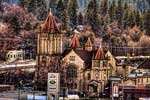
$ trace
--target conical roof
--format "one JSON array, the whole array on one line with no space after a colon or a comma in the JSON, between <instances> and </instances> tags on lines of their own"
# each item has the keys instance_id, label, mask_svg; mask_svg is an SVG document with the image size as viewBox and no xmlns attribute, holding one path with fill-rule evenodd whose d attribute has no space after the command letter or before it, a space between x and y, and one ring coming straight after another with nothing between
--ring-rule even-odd
<instances>
[{"instance_id":1,"label":"conical roof","mask_svg":"<svg viewBox=\"0 0 150 100\"><path fill-rule=\"evenodd\" d=\"M51 12L50 11L46 19L43 24L41 24L40 28L41 26L41 32L49 32L50 33L55 32L59 32L60 31L59 28L58 24L55 18Z\"/></svg>"},{"instance_id":2,"label":"conical roof","mask_svg":"<svg viewBox=\"0 0 150 100\"><path fill-rule=\"evenodd\" d=\"M96 53L95 58L96 59L100 59L104 56L104 52L102 46L101 48L101 44L100 46Z\"/></svg>"},{"instance_id":3,"label":"conical roof","mask_svg":"<svg viewBox=\"0 0 150 100\"><path fill-rule=\"evenodd\" d=\"M90 37L88 37L88 39L86 43L85 44L86 47L88 47L92 46L92 43Z\"/></svg>"},{"instance_id":4,"label":"conical roof","mask_svg":"<svg viewBox=\"0 0 150 100\"><path fill-rule=\"evenodd\" d=\"M69 47L74 48L81 48L81 46L78 38L76 34L75 33L70 43Z\"/></svg>"}]
</instances>

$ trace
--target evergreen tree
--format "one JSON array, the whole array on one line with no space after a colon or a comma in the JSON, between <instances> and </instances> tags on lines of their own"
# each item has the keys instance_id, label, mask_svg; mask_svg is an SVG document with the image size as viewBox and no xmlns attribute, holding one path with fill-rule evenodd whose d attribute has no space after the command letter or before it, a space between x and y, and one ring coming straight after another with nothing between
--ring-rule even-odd
<instances>
[{"instance_id":1,"label":"evergreen tree","mask_svg":"<svg viewBox=\"0 0 150 100\"><path fill-rule=\"evenodd\" d=\"M77 1L76 0L72 0L69 5L69 11L70 23L73 27L74 26L77 24L77 7L78 9Z\"/></svg>"},{"instance_id":2,"label":"evergreen tree","mask_svg":"<svg viewBox=\"0 0 150 100\"><path fill-rule=\"evenodd\" d=\"M29 4L30 0L20 0L19 3L20 6L24 8L27 8Z\"/></svg>"},{"instance_id":3,"label":"evergreen tree","mask_svg":"<svg viewBox=\"0 0 150 100\"><path fill-rule=\"evenodd\" d=\"M99 17L98 13L98 9L96 0L91 0L89 3L86 15L86 19L89 25L91 25L92 28L95 33L98 33L100 29L101 23L100 17Z\"/></svg>"},{"instance_id":4,"label":"evergreen tree","mask_svg":"<svg viewBox=\"0 0 150 100\"><path fill-rule=\"evenodd\" d=\"M116 17L118 21L119 26L122 26L122 22L123 14L123 5L121 4L123 4L122 0L118 0L118 3L116 11Z\"/></svg>"},{"instance_id":5,"label":"evergreen tree","mask_svg":"<svg viewBox=\"0 0 150 100\"><path fill-rule=\"evenodd\" d=\"M109 12L110 22L113 22L116 18L116 13L115 15L116 11L116 4L115 0L113 0L113 1L109 9L108 14Z\"/></svg>"},{"instance_id":6,"label":"evergreen tree","mask_svg":"<svg viewBox=\"0 0 150 100\"><path fill-rule=\"evenodd\" d=\"M100 11L101 15L106 16L106 15L108 12L108 0L102 0L101 3L100 7Z\"/></svg>"},{"instance_id":7,"label":"evergreen tree","mask_svg":"<svg viewBox=\"0 0 150 100\"><path fill-rule=\"evenodd\" d=\"M135 25L136 21L135 16L133 11L131 12L130 12L128 20L128 23L129 27L133 27Z\"/></svg>"},{"instance_id":8,"label":"evergreen tree","mask_svg":"<svg viewBox=\"0 0 150 100\"><path fill-rule=\"evenodd\" d=\"M37 0L31 0L29 3L28 7L28 11L34 13L32 14L36 14L37 10L36 12L37 4Z\"/></svg>"},{"instance_id":9,"label":"evergreen tree","mask_svg":"<svg viewBox=\"0 0 150 100\"><path fill-rule=\"evenodd\" d=\"M137 9L137 11L135 11L135 16L136 20L135 18L136 24L137 26L141 26L142 28L142 22L143 24L142 19L140 15L140 13Z\"/></svg>"},{"instance_id":10,"label":"evergreen tree","mask_svg":"<svg viewBox=\"0 0 150 100\"><path fill-rule=\"evenodd\" d=\"M17 16L13 16L13 17L10 22L11 25L13 29L16 34L16 35L20 35L19 34L21 27L21 26L18 20Z\"/></svg>"},{"instance_id":11,"label":"evergreen tree","mask_svg":"<svg viewBox=\"0 0 150 100\"><path fill-rule=\"evenodd\" d=\"M58 18L59 19L62 21L62 17L64 10L65 9L64 4L62 0L59 0L56 8L56 15Z\"/></svg>"},{"instance_id":12,"label":"evergreen tree","mask_svg":"<svg viewBox=\"0 0 150 100\"><path fill-rule=\"evenodd\" d=\"M32 14L36 15L39 20L41 20L45 19L45 18L47 15L47 8L46 1L44 0L31 0L28 7L28 11L34 13Z\"/></svg>"},{"instance_id":13,"label":"evergreen tree","mask_svg":"<svg viewBox=\"0 0 150 100\"><path fill-rule=\"evenodd\" d=\"M145 13L144 26L144 30L145 28L146 35L150 35L150 10L147 10Z\"/></svg>"},{"instance_id":14,"label":"evergreen tree","mask_svg":"<svg viewBox=\"0 0 150 100\"><path fill-rule=\"evenodd\" d=\"M83 16L81 12L80 12L78 16L78 25L83 25Z\"/></svg>"},{"instance_id":15,"label":"evergreen tree","mask_svg":"<svg viewBox=\"0 0 150 100\"><path fill-rule=\"evenodd\" d=\"M127 8L124 13L123 20L123 28L127 29L125 28L127 28L129 23L128 22L129 14L129 10Z\"/></svg>"},{"instance_id":16,"label":"evergreen tree","mask_svg":"<svg viewBox=\"0 0 150 100\"><path fill-rule=\"evenodd\" d=\"M45 0L37 0L37 9L38 13L37 11L37 16L39 20L44 20L46 17L48 12L47 5Z\"/></svg>"},{"instance_id":17,"label":"evergreen tree","mask_svg":"<svg viewBox=\"0 0 150 100\"><path fill-rule=\"evenodd\" d=\"M128 3L126 1L124 4L124 10L130 9L129 8Z\"/></svg>"},{"instance_id":18,"label":"evergreen tree","mask_svg":"<svg viewBox=\"0 0 150 100\"><path fill-rule=\"evenodd\" d=\"M62 18L62 29L68 31L69 31L69 21L68 8L69 2L68 4L69 1L68 0L64 0L64 9L62 15L63 13Z\"/></svg>"},{"instance_id":19,"label":"evergreen tree","mask_svg":"<svg viewBox=\"0 0 150 100\"><path fill-rule=\"evenodd\" d=\"M127 2L125 2L124 7L123 22L123 28L125 28L125 30L128 26L128 22L129 14L129 10Z\"/></svg>"}]
</instances>

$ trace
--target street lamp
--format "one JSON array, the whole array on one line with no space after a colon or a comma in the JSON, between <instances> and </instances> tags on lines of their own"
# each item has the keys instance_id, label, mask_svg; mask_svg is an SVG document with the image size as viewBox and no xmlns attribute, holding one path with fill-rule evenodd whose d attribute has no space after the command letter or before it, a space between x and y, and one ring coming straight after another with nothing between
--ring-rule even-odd
<instances>
[{"instance_id":1,"label":"street lamp","mask_svg":"<svg viewBox=\"0 0 150 100\"><path fill-rule=\"evenodd\" d=\"M22 85L22 81L23 80L19 81L19 83L18 90L19 88L18 95L18 100L20 100L20 89Z\"/></svg>"},{"instance_id":2,"label":"street lamp","mask_svg":"<svg viewBox=\"0 0 150 100\"><path fill-rule=\"evenodd\" d=\"M35 90L34 92L35 88L35 80L32 81L33 87L33 100L35 100Z\"/></svg>"}]
</instances>

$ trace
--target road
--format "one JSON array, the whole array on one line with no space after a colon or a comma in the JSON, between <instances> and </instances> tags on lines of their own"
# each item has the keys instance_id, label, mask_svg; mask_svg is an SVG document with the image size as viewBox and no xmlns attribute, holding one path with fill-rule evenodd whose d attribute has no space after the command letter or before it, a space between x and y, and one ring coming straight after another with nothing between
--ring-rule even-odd
<instances>
[{"instance_id":1,"label":"road","mask_svg":"<svg viewBox=\"0 0 150 100\"><path fill-rule=\"evenodd\" d=\"M19 91L21 92L17 91L9 91L7 92L1 92L0 94L0 98L7 98L16 99L20 98L22 100L27 100L27 95L42 95L47 93L43 91L44 92L38 91L34 91L34 94L33 91ZM85 98L83 99L79 99L82 100L110 100L112 99L100 98L91 98L87 99L89 98Z\"/></svg>"}]
</instances>

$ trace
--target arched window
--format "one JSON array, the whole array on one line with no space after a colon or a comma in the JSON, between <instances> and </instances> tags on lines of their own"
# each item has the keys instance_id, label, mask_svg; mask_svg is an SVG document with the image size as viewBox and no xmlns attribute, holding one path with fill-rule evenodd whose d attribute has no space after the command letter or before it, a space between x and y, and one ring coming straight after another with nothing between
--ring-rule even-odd
<instances>
[{"instance_id":1,"label":"arched window","mask_svg":"<svg viewBox=\"0 0 150 100\"><path fill-rule=\"evenodd\" d=\"M77 69L75 65L69 65L67 69L67 79L73 79L77 78Z\"/></svg>"}]
</instances>

